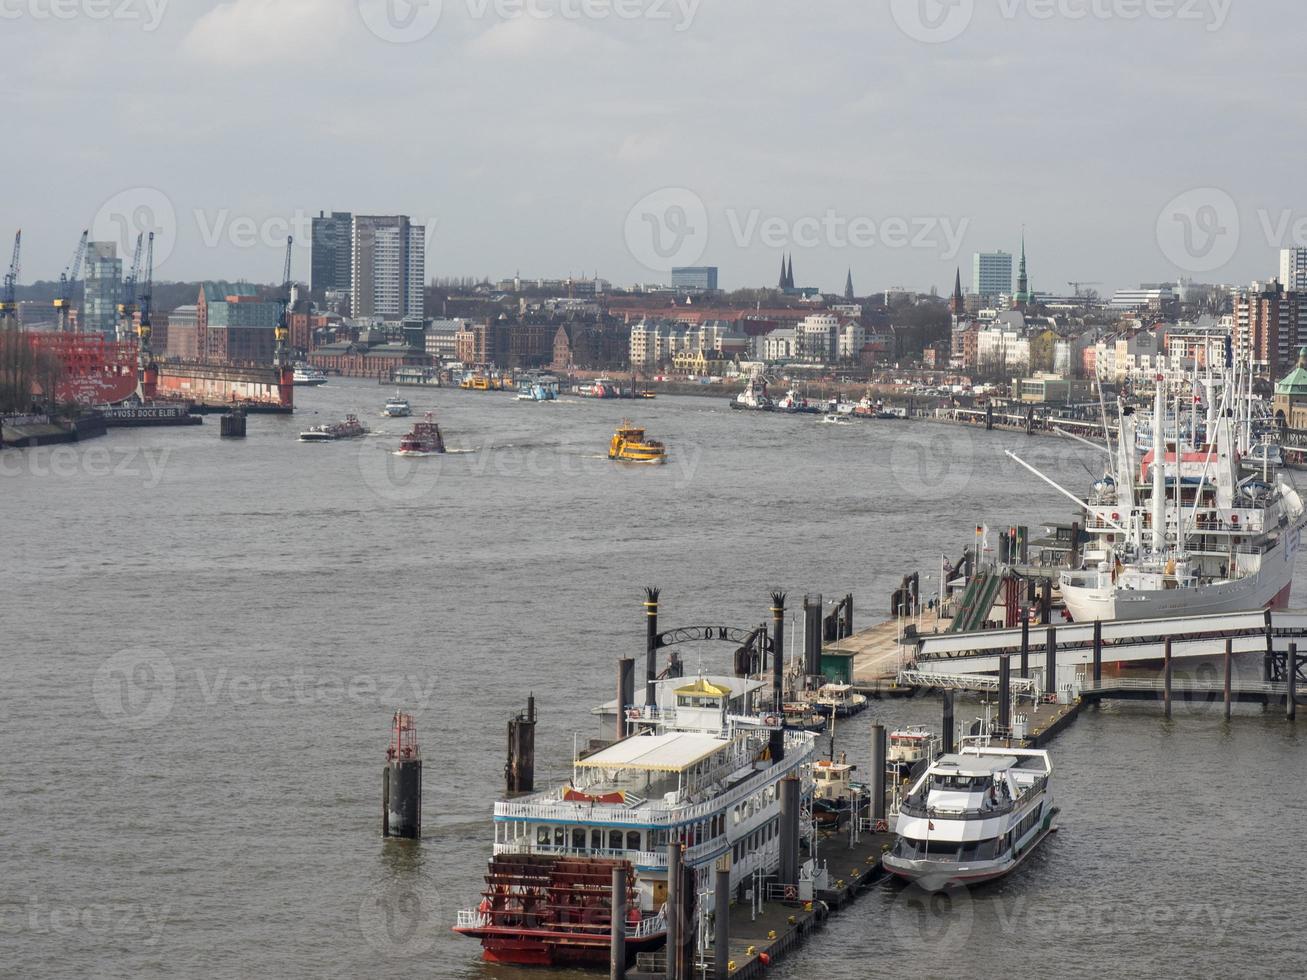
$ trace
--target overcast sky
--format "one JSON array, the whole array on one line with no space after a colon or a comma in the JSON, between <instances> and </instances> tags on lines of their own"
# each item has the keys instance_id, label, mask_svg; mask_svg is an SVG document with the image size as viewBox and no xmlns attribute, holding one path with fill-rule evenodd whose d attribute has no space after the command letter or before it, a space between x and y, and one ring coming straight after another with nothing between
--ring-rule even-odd
<instances>
[{"instance_id":1,"label":"overcast sky","mask_svg":"<svg viewBox=\"0 0 1307 980\"><path fill-rule=\"evenodd\" d=\"M0 200L0 238L24 228L23 281L58 277L85 226L108 238L150 214L159 230L160 279L279 278L287 227L307 240L307 217L321 210L408 214L429 224L428 275L561 276L596 272L617 283L666 280L670 264L717 264L725 288L776 283L782 249L793 251L797 283L841 290L849 266L860 294L889 286L950 289L955 265L969 281L972 251L1017 248L1025 224L1035 289L1066 293L1068 280L1101 281L1106 289L1187 275L1201 281L1242 282L1275 274L1279 246L1307 242L1302 42L1307 11L1300 0L538 0L430 0L0 0L0 56L5 66L6 185ZM309 278L307 241L294 258L297 278Z\"/></svg>"}]
</instances>

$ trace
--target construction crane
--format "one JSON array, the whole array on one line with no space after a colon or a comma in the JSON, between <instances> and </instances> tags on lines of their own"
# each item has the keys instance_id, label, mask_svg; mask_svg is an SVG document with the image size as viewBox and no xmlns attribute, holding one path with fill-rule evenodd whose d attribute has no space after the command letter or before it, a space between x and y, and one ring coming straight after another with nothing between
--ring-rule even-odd
<instances>
[{"instance_id":1,"label":"construction crane","mask_svg":"<svg viewBox=\"0 0 1307 980\"><path fill-rule=\"evenodd\" d=\"M1082 287L1089 286L1100 286L1104 284L1101 282L1080 282L1072 281L1067 284L1073 286L1075 297L1082 297Z\"/></svg>"},{"instance_id":2,"label":"construction crane","mask_svg":"<svg viewBox=\"0 0 1307 980\"><path fill-rule=\"evenodd\" d=\"M150 352L150 339L152 335L152 328L150 320L152 307L153 265L153 252L155 235L152 230L148 236L144 283L139 296L138 304L140 315L137 331L140 343L142 361L149 361Z\"/></svg>"},{"instance_id":3,"label":"construction crane","mask_svg":"<svg viewBox=\"0 0 1307 980\"><path fill-rule=\"evenodd\" d=\"M83 230L78 247L72 260L61 275L58 294L54 300L59 332L69 332L69 325L73 287L80 277L88 245L89 231Z\"/></svg>"},{"instance_id":4,"label":"construction crane","mask_svg":"<svg viewBox=\"0 0 1307 980\"><path fill-rule=\"evenodd\" d=\"M17 319L16 285L20 272L21 239L22 233L21 228L15 236L12 257L8 272L4 277L3 290L0 294L0 323Z\"/></svg>"},{"instance_id":5,"label":"construction crane","mask_svg":"<svg viewBox=\"0 0 1307 980\"><path fill-rule=\"evenodd\" d=\"M136 291L139 278L143 251L144 235L138 233L135 247L133 260L127 277L123 285L122 302L117 306L120 320L119 329L119 340L132 333L131 322L137 309L136 302Z\"/></svg>"},{"instance_id":6,"label":"construction crane","mask_svg":"<svg viewBox=\"0 0 1307 980\"><path fill-rule=\"evenodd\" d=\"M275 336L276 347L275 354L275 363L279 366L285 366L289 352L289 310L291 298L291 278L293 243L294 239L291 235L287 240L285 259L281 290L278 300L279 313Z\"/></svg>"}]
</instances>

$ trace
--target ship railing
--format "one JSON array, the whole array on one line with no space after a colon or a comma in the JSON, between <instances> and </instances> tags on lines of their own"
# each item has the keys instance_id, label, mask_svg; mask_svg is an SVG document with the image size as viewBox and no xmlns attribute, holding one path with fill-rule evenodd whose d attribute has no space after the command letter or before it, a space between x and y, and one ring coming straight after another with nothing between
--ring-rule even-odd
<instances>
[{"instance_id":1,"label":"ship railing","mask_svg":"<svg viewBox=\"0 0 1307 980\"><path fill-rule=\"evenodd\" d=\"M657 915L643 919L635 925L627 924L626 929L626 935L628 939L643 939L666 932L665 905Z\"/></svg>"},{"instance_id":2,"label":"ship railing","mask_svg":"<svg viewBox=\"0 0 1307 980\"><path fill-rule=\"evenodd\" d=\"M642 851L604 848L596 849L551 845L533 844L525 842L498 843L494 847L494 854L535 854L594 858L626 861L637 867L666 868L668 860L665 850L655 851ZM686 849L683 859L688 863L693 863L701 857L717 852L725 845L726 839L724 835L697 844Z\"/></svg>"}]
</instances>

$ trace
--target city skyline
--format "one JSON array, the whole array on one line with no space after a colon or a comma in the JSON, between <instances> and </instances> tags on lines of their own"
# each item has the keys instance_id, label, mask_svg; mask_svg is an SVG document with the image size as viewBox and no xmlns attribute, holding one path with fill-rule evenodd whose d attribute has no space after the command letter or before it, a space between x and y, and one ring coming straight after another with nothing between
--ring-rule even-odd
<instances>
[{"instance_id":1,"label":"city skyline","mask_svg":"<svg viewBox=\"0 0 1307 980\"><path fill-rule=\"evenodd\" d=\"M19 155L0 217L0 236L24 227L24 281L58 279L84 227L99 241L129 226L146 213L162 226L156 274L167 281L220 278L276 281L286 234L296 234L295 277L309 279L309 221L323 209L408 216L427 227L427 277L596 274L621 285L670 279L632 235L656 219L671 242L688 235L695 253L672 255L669 265L720 267L724 289L770 285L779 253L794 253L799 282L839 294L850 267L860 291L897 286L946 294L975 251L1015 250L1026 225L1034 289L1058 295L1074 280L1105 282L1104 291L1181 278L1238 284L1275 275L1280 248L1307 243L1292 165L1294 136L1273 111L1282 77L1272 69L1249 70L1240 54L1257 45L1260 65L1287 63L1291 33L1276 29L1297 10L1281 0L1250 6L1176 5L1174 16L1063 16L1039 17L1034 3L974 9L955 37L912 23L903 4L838 7L838 20L762 0L744 17L731 4L646 4L640 17L571 16L547 3L521 14L502 4L447 3L422 37L395 36L370 0L240 0L155 7L131 0L140 18L38 20L28 11L8 20L4 51L17 73L33 73L56 57L69 68L49 82L37 111L10 114L16 145L50 144L52 120L74 112L88 85L99 86L103 111L79 117L78 153ZM654 64L688 56L703 67L698 77L633 78L621 68L634 57ZM1280 132L1289 152L1249 160L1235 135L1268 125ZM973 113L972 78L983 70L986 92L1002 94L983 114ZM124 136L151 142L151 154L119 152ZM835 26L866 41L831 50ZM351 80L362 73L390 83L361 93ZM99 70L105 44L117 52L111 77ZM1079 141L1061 136L1053 153L1050 134L1070 124ZM543 75L552 81L537 92L522 80ZM1182 70L1196 60L1208 66L1202 75ZM1188 247L1207 235L1218 247Z\"/></svg>"}]
</instances>

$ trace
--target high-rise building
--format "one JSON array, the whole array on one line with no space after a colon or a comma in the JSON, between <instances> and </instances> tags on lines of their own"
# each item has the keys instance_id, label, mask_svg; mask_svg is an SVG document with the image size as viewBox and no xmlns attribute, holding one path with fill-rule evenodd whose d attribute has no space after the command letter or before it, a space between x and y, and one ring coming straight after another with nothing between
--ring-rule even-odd
<instances>
[{"instance_id":1,"label":"high-rise building","mask_svg":"<svg viewBox=\"0 0 1307 980\"><path fill-rule=\"evenodd\" d=\"M312 221L311 288L318 291L327 290L350 291L352 270L351 263L352 214L343 212L334 212L329 216L322 212Z\"/></svg>"},{"instance_id":2,"label":"high-rise building","mask_svg":"<svg viewBox=\"0 0 1307 980\"><path fill-rule=\"evenodd\" d=\"M1000 251L989 253L975 253L973 260L973 274L972 293L982 297L993 297L1012 294L1013 256L1009 253Z\"/></svg>"},{"instance_id":3,"label":"high-rise building","mask_svg":"<svg viewBox=\"0 0 1307 980\"><path fill-rule=\"evenodd\" d=\"M690 291L716 291L718 287L718 267L678 267L671 270L672 279L671 284L674 289Z\"/></svg>"},{"instance_id":4,"label":"high-rise building","mask_svg":"<svg viewBox=\"0 0 1307 980\"><path fill-rule=\"evenodd\" d=\"M116 245L111 242L88 242L85 263L84 298L79 317L80 331L87 333L97 333L110 340L116 339L119 304L123 301L123 262L117 255Z\"/></svg>"},{"instance_id":5,"label":"high-rise building","mask_svg":"<svg viewBox=\"0 0 1307 980\"><path fill-rule=\"evenodd\" d=\"M407 316L422 317L424 313L425 261L425 226L412 224L407 216L355 216L352 221L351 248L351 314L356 317L376 317L399 319Z\"/></svg>"},{"instance_id":6,"label":"high-rise building","mask_svg":"<svg viewBox=\"0 0 1307 980\"><path fill-rule=\"evenodd\" d=\"M1307 292L1307 248L1296 247L1281 249L1279 280L1286 290L1292 292Z\"/></svg>"},{"instance_id":7,"label":"high-rise building","mask_svg":"<svg viewBox=\"0 0 1307 980\"><path fill-rule=\"evenodd\" d=\"M1279 378L1296 359L1300 347L1307 343L1307 292L1288 291L1280 282L1253 283L1250 289L1236 291L1233 302L1233 339L1236 351L1241 356L1251 355L1253 361L1263 373L1273 378Z\"/></svg>"}]
</instances>

